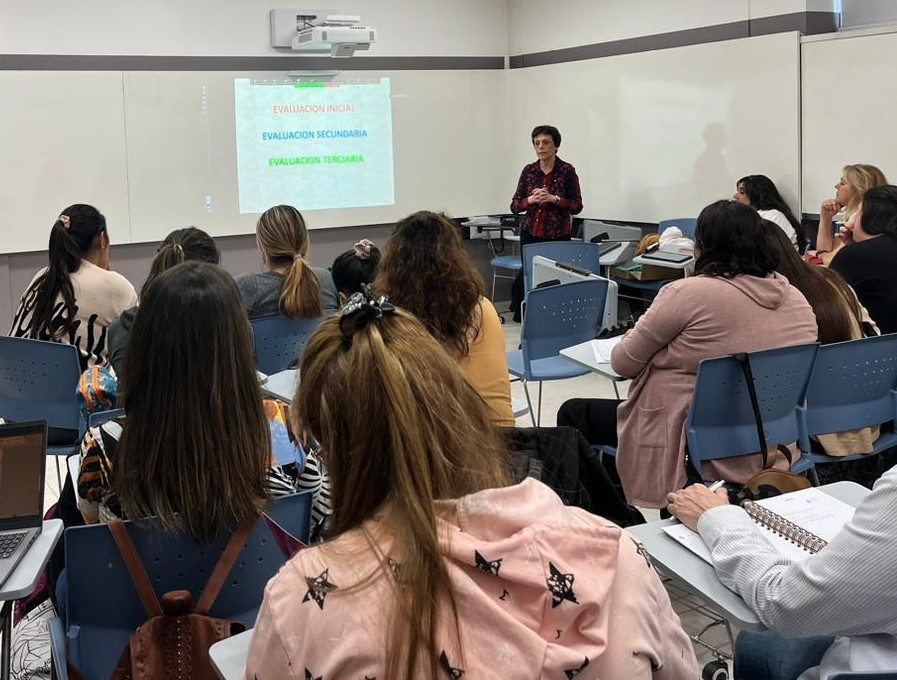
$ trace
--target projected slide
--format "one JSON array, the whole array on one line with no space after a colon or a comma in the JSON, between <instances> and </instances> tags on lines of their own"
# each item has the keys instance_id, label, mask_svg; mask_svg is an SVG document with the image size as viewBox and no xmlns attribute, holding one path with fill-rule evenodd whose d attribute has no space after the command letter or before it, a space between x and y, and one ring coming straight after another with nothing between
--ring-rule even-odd
<instances>
[{"instance_id":1,"label":"projected slide","mask_svg":"<svg viewBox=\"0 0 897 680\"><path fill-rule=\"evenodd\" d=\"M234 80L239 203L240 213L259 213L276 204L289 204L304 210L393 205L394 198L391 101L389 78L382 78L375 82L351 84L329 83L261 84L244 78Z\"/></svg>"}]
</instances>

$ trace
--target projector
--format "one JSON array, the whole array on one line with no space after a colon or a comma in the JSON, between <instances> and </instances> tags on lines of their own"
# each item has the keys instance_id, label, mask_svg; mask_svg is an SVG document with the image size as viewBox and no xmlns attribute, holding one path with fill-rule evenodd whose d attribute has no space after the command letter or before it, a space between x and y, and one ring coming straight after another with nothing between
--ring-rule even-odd
<instances>
[{"instance_id":1,"label":"projector","mask_svg":"<svg viewBox=\"0 0 897 680\"><path fill-rule=\"evenodd\" d=\"M357 50L368 50L371 44L376 41L376 30L368 26L352 25L321 25L319 26L310 26L300 29L292 39L291 44L292 49L300 52L329 53L335 57L351 56Z\"/></svg>"}]
</instances>

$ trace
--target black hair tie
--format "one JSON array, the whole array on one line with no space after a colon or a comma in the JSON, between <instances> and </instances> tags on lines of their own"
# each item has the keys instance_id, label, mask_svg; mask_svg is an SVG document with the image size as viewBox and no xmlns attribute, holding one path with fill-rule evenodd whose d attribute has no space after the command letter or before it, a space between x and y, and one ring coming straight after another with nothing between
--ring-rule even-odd
<instances>
[{"instance_id":1,"label":"black hair tie","mask_svg":"<svg viewBox=\"0 0 897 680\"><path fill-rule=\"evenodd\" d=\"M372 294L370 286L366 284L362 286L362 292L353 293L342 310L339 325L345 349L351 346L353 336L358 331L368 326L372 321L394 314L396 308L385 295L376 297Z\"/></svg>"}]
</instances>

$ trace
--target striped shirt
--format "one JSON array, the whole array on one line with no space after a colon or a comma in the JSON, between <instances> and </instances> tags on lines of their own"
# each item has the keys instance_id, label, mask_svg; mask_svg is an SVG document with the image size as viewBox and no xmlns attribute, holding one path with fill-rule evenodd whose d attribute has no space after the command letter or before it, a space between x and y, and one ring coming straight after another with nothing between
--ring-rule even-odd
<instances>
[{"instance_id":1,"label":"striped shirt","mask_svg":"<svg viewBox=\"0 0 897 680\"><path fill-rule=\"evenodd\" d=\"M701 515L698 531L711 550L714 567L722 583L740 595L764 625L786 637L837 636L818 666L803 673L798 680L818 680L838 671L892 670L897 668L897 525L897 468L892 468L876 482L872 491L857 508L853 518L823 550L800 563L792 563L778 555L746 513L740 507L728 506L714 508Z\"/></svg>"}]
</instances>

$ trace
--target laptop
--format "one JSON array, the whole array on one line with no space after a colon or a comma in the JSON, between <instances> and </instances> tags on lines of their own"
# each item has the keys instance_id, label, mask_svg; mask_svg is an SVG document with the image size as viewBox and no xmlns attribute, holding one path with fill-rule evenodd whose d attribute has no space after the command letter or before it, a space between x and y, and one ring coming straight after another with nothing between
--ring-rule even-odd
<instances>
[{"instance_id":1,"label":"laptop","mask_svg":"<svg viewBox=\"0 0 897 680\"><path fill-rule=\"evenodd\" d=\"M42 530L45 472L47 448L47 421L34 421L0 425L0 587L5 582Z\"/></svg>"}]
</instances>

